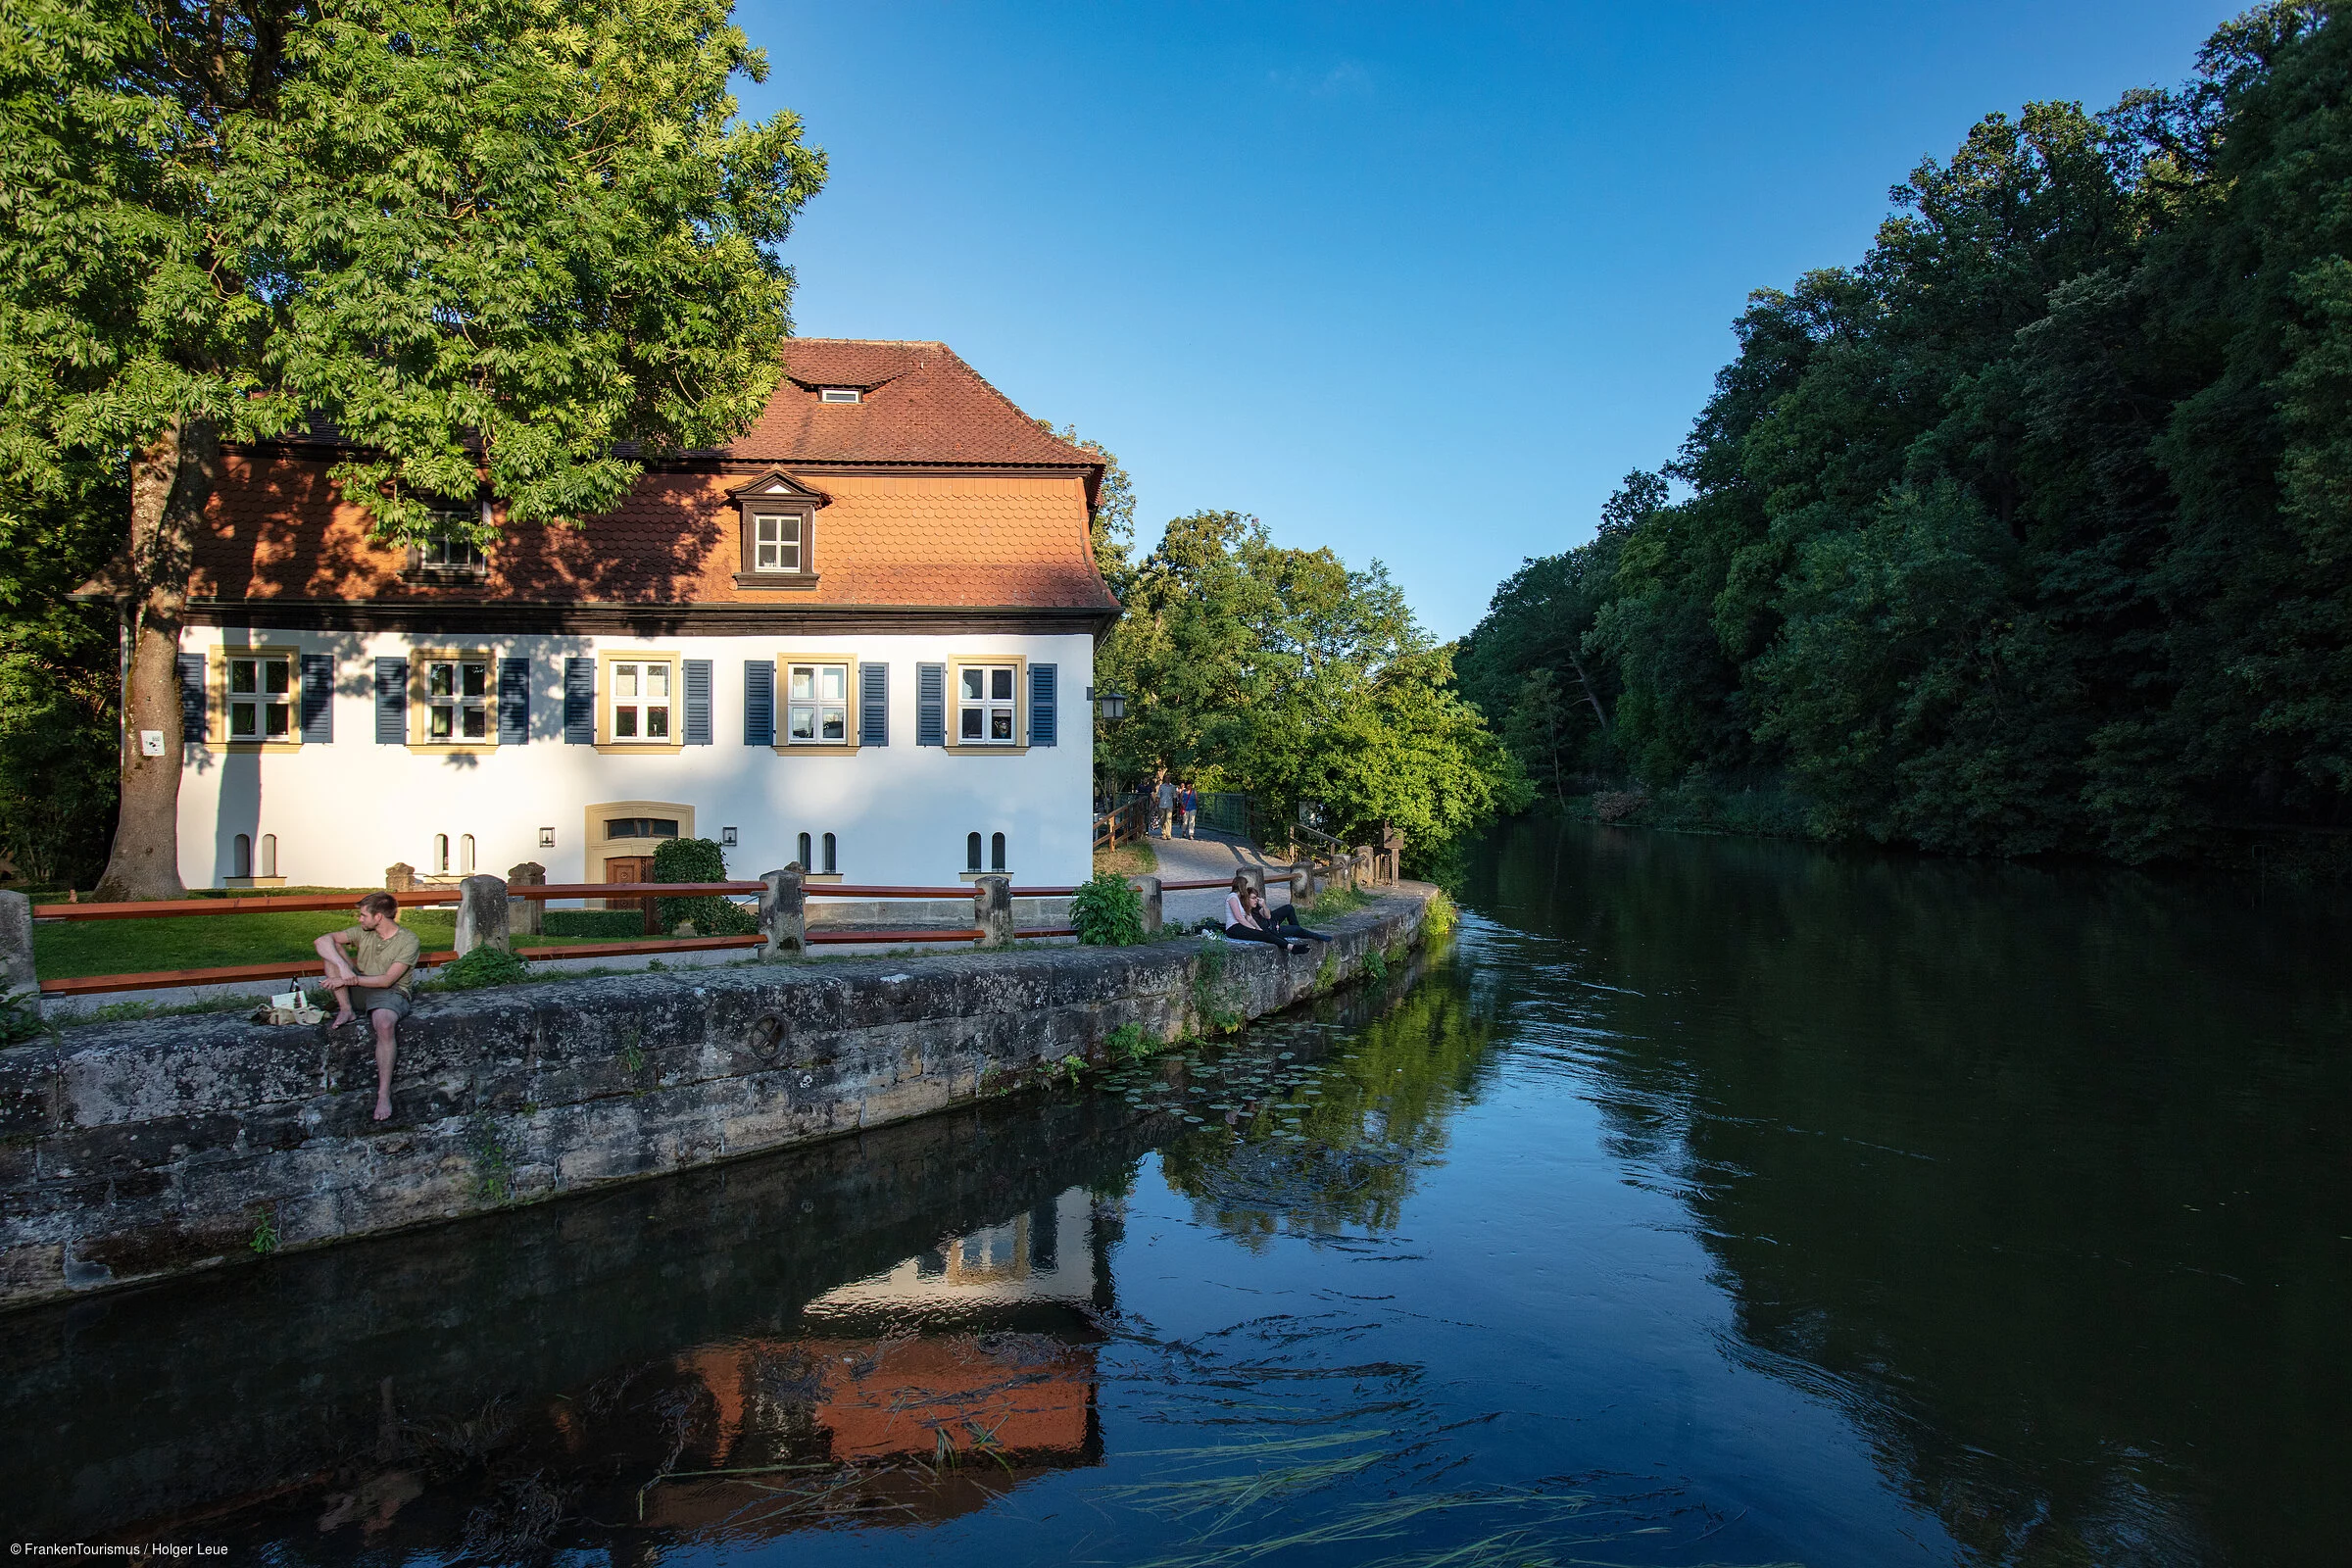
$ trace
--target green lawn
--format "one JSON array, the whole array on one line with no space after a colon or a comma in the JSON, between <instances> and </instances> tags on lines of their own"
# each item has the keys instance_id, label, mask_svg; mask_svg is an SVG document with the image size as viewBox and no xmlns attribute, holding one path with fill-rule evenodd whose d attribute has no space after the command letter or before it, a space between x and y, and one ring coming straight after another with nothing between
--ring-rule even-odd
<instances>
[{"instance_id":1,"label":"green lawn","mask_svg":"<svg viewBox=\"0 0 2352 1568\"><path fill-rule=\"evenodd\" d=\"M294 965L317 962L312 946L318 936L353 925L355 917L349 911L263 912L83 922L35 922L35 970L45 979L270 962L282 958ZM641 913L634 910L548 910L548 935L517 938L519 946L592 946L605 941L644 941ZM444 906L403 911L402 923L416 932L427 953L453 948L455 911Z\"/></svg>"}]
</instances>

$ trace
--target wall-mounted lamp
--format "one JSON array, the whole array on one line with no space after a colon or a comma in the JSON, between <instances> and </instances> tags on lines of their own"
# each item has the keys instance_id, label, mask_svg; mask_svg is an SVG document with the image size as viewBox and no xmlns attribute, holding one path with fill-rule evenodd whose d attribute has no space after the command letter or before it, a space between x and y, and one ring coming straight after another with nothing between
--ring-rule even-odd
<instances>
[{"instance_id":1,"label":"wall-mounted lamp","mask_svg":"<svg viewBox=\"0 0 2352 1568\"><path fill-rule=\"evenodd\" d=\"M544 849L556 847L556 829L551 826L543 826L538 831L538 846Z\"/></svg>"},{"instance_id":2,"label":"wall-mounted lamp","mask_svg":"<svg viewBox=\"0 0 2352 1568\"><path fill-rule=\"evenodd\" d=\"M738 831L736 827L728 826L721 828L721 846L732 847L738 845Z\"/></svg>"},{"instance_id":3,"label":"wall-mounted lamp","mask_svg":"<svg viewBox=\"0 0 2352 1568\"><path fill-rule=\"evenodd\" d=\"M1104 721L1114 723L1124 718L1126 700L1123 694L1115 690L1109 690L1101 693L1095 700L1098 712Z\"/></svg>"}]
</instances>

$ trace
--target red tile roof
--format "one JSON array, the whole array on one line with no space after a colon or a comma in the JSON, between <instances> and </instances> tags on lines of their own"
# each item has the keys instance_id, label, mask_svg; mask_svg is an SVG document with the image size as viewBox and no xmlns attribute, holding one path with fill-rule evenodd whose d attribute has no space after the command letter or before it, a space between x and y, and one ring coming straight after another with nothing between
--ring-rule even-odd
<instances>
[{"instance_id":1,"label":"red tile roof","mask_svg":"<svg viewBox=\"0 0 2352 1568\"><path fill-rule=\"evenodd\" d=\"M296 447L229 454L197 546L191 588L198 600L359 600L412 604L491 599L529 604L727 604L1039 608L1112 612L1117 607L1093 564L1088 502L1102 460L1047 434L942 344L791 340L785 346L786 374L763 416L710 468L646 472L617 509L575 529L515 528L497 543L486 581L436 584L404 578L405 554L374 541L366 514L334 491L323 456ZM816 587L788 595L738 587L739 516L726 495L753 463L774 465L829 499L811 519ZM854 386L869 394L860 404L820 404L817 388Z\"/></svg>"},{"instance_id":2,"label":"red tile roof","mask_svg":"<svg viewBox=\"0 0 2352 1568\"><path fill-rule=\"evenodd\" d=\"M1027 466L1099 466L1101 458L1050 435L942 342L794 339L783 344L785 374L762 416L726 451L729 457L750 461ZM858 389L864 395L859 403L823 403L819 392L826 387Z\"/></svg>"}]
</instances>

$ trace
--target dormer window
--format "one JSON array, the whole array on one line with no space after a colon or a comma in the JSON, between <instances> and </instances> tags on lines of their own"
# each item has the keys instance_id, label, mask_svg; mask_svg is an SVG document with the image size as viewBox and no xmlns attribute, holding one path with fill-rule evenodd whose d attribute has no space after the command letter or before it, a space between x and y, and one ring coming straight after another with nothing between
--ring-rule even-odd
<instances>
[{"instance_id":1,"label":"dormer window","mask_svg":"<svg viewBox=\"0 0 2352 1568\"><path fill-rule=\"evenodd\" d=\"M802 571L801 560L803 516L799 514L777 513L755 513L753 519L753 571L759 573Z\"/></svg>"},{"instance_id":2,"label":"dormer window","mask_svg":"<svg viewBox=\"0 0 2352 1568\"><path fill-rule=\"evenodd\" d=\"M859 404L862 399L862 389L851 387L826 387L819 390L820 402L834 404Z\"/></svg>"},{"instance_id":3,"label":"dormer window","mask_svg":"<svg viewBox=\"0 0 2352 1568\"><path fill-rule=\"evenodd\" d=\"M729 498L740 510L741 531L739 569L734 580L741 588L798 589L814 587L817 577L813 532L816 511L824 505L826 498L774 469L728 492Z\"/></svg>"},{"instance_id":4,"label":"dormer window","mask_svg":"<svg viewBox=\"0 0 2352 1568\"><path fill-rule=\"evenodd\" d=\"M459 502L435 505L423 535L413 540L409 548L407 571L412 578L428 582L469 581L486 577L488 569L487 554L472 541L479 524L488 521L488 503L471 506Z\"/></svg>"}]
</instances>

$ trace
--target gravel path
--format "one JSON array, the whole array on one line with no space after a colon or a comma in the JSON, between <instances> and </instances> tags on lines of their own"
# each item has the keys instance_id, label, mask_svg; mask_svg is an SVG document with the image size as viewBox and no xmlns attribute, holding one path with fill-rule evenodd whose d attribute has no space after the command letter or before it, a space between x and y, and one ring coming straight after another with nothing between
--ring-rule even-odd
<instances>
[{"instance_id":1,"label":"gravel path","mask_svg":"<svg viewBox=\"0 0 2352 1568\"><path fill-rule=\"evenodd\" d=\"M1158 860L1158 874L1163 881L1213 878L1229 880L1234 870L1245 864L1262 864L1278 870L1287 868L1287 862L1267 857L1237 839L1204 830L1199 838L1166 840L1153 836L1149 842ZM1211 915L1222 919L1225 894L1218 890L1199 890L1163 894L1162 921L1191 923ZM1269 902L1276 905L1287 902L1286 888L1269 888Z\"/></svg>"}]
</instances>

